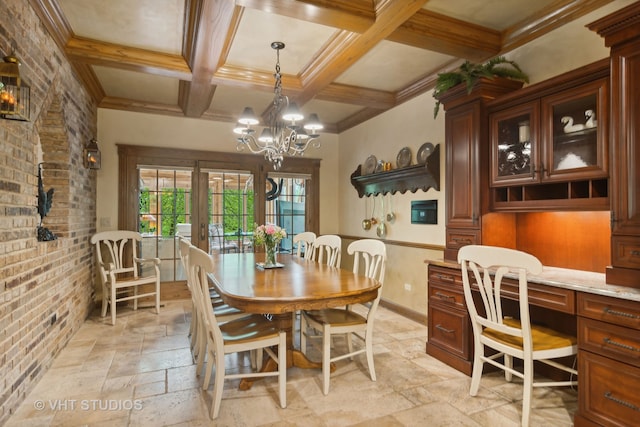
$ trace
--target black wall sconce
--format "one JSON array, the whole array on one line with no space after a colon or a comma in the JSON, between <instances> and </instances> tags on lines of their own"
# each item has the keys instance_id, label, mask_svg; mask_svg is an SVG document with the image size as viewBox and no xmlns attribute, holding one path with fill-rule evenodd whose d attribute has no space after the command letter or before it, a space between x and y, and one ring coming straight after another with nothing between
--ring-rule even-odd
<instances>
[{"instance_id":1,"label":"black wall sconce","mask_svg":"<svg viewBox=\"0 0 640 427\"><path fill-rule=\"evenodd\" d=\"M97 144L97 140L94 138L89 141L89 143L84 147L83 154L83 159L85 168L92 169L100 169L101 165L101 154L98 148Z\"/></svg>"},{"instance_id":2,"label":"black wall sconce","mask_svg":"<svg viewBox=\"0 0 640 427\"><path fill-rule=\"evenodd\" d=\"M0 117L4 119L28 121L30 117L30 88L22 81L19 70L20 62L13 54L3 58L4 62L0 63Z\"/></svg>"}]
</instances>

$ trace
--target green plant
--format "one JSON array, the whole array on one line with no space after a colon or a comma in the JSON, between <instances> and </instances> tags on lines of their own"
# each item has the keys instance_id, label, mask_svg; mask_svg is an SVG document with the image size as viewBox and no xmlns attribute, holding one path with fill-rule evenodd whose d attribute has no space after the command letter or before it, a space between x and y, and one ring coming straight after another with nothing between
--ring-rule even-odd
<instances>
[{"instance_id":1,"label":"green plant","mask_svg":"<svg viewBox=\"0 0 640 427\"><path fill-rule=\"evenodd\" d=\"M514 61L508 60L503 56L499 56L481 64L473 64L466 60L456 71L439 73L433 92L433 96L436 100L434 111L434 119L439 111L440 103L439 99L440 95L458 84L465 83L467 89L467 93L471 93L477 81L483 77L492 79L496 77L502 77L524 82L529 83L528 75L524 73Z\"/></svg>"}]
</instances>

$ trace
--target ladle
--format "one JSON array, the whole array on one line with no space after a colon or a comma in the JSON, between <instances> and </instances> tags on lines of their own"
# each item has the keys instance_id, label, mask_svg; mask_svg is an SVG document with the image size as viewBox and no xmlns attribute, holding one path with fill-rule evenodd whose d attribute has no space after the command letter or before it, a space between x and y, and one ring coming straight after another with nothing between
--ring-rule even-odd
<instances>
[{"instance_id":1,"label":"ladle","mask_svg":"<svg viewBox=\"0 0 640 427\"><path fill-rule=\"evenodd\" d=\"M395 221L395 214L392 209L391 202L392 204L392 198L390 192L389 194L389 202L388 207L389 205L389 210L386 216L386 218L388 222L392 222Z\"/></svg>"},{"instance_id":2,"label":"ladle","mask_svg":"<svg viewBox=\"0 0 640 427\"><path fill-rule=\"evenodd\" d=\"M370 230L371 226L371 219L367 217L364 218L362 222L362 228L365 230ZM365 217L368 213L367 204L367 198L365 198Z\"/></svg>"},{"instance_id":3,"label":"ladle","mask_svg":"<svg viewBox=\"0 0 640 427\"><path fill-rule=\"evenodd\" d=\"M381 200L381 210L382 210L380 222L377 227L376 232L377 236L383 239L386 235L386 225L384 219L384 194Z\"/></svg>"}]
</instances>

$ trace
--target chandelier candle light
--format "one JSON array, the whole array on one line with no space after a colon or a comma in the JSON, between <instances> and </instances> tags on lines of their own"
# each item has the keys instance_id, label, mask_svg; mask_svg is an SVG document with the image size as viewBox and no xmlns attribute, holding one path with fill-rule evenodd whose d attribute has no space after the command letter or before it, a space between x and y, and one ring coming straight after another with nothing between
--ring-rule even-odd
<instances>
[{"instance_id":1,"label":"chandelier candle light","mask_svg":"<svg viewBox=\"0 0 640 427\"><path fill-rule=\"evenodd\" d=\"M275 225L269 224L265 225L261 225L256 227L254 231L254 240L256 245L264 245L266 254L265 262L261 267L268 268L282 267L282 265L277 263L276 254L277 246L282 239L287 237L286 230Z\"/></svg>"},{"instance_id":2,"label":"chandelier candle light","mask_svg":"<svg viewBox=\"0 0 640 427\"><path fill-rule=\"evenodd\" d=\"M242 151L247 147L253 154L264 154L265 158L272 164L275 170L280 169L284 155L294 156L303 154L310 145L316 148L320 147L319 135L317 132L323 128L316 113L311 114L306 122L303 122L304 116L298 108L295 102L289 102L288 97L282 94L282 76L280 70L279 53L286 45L282 42L272 42L271 47L276 50L277 58L274 77L275 77L274 98L269 111L269 119L258 138L255 137L255 129L251 128L260 122L251 107L245 107L243 112L234 131L238 135L236 151Z\"/></svg>"}]
</instances>

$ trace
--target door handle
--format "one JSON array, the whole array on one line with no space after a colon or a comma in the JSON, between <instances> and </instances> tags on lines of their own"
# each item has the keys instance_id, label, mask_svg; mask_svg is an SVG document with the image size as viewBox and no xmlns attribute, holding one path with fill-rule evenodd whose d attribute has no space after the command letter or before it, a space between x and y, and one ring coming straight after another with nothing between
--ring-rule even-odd
<instances>
[{"instance_id":1,"label":"door handle","mask_svg":"<svg viewBox=\"0 0 640 427\"><path fill-rule=\"evenodd\" d=\"M206 225L205 223L201 223L200 226L200 240L204 240L206 239L206 235L205 228L206 230Z\"/></svg>"}]
</instances>

